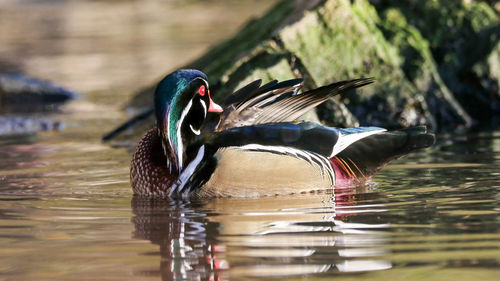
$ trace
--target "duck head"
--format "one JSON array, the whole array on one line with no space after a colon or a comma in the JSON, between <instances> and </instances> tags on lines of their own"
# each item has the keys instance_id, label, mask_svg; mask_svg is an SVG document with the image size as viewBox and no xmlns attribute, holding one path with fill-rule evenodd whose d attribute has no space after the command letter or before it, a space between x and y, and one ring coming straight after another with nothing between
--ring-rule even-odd
<instances>
[{"instance_id":1,"label":"duck head","mask_svg":"<svg viewBox=\"0 0 500 281\"><path fill-rule=\"evenodd\" d=\"M170 171L180 173L185 165L186 160L186 148L195 138L201 134L201 127L209 112L213 112L218 113L222 112L222 108L213 102L211 98L206 75L200 71L187 69L183 69L174 72L166 76L158 85L155 92L155 110L157 125L163 148L164 153L168 160L167 164Z\"/></svg>"}]
</instances>

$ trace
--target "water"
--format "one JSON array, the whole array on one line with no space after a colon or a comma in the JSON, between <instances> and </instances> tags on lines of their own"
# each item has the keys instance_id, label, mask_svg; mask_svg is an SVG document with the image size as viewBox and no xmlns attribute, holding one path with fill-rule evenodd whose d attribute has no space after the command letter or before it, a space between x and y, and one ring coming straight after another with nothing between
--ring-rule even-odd
<instances>
[{"instance_id":1,"label":"water","mask_svg":"<svg viewBox=\"0 0 500 281\"><path fill-rule=\"evenodd\" d=\"M442 137L437 146L394 162L374 177L372 184L363 187L335 190L334 200L331 191L298 196L249 199L215 199L190 202L133 198L128 180L128 164L131 153L125 149L114 149L98 142L100 128L110 125L103 110L97 120L82 119L86 114L73 115L76 124L59 133L43 133L35 139L4 140L0 145L0 238L0 279L9 280L210 280L252 280L274 278L301 280L327 279L333 276L341 280L364 278L378 280L410 280L425 278L429 280L498 280L499 236L498 231L498 189L500 185L500 132L462 137Z\"/></svg>"},{"instance_id":2,"label":"water","mask_svg":"<svg viewBox=\"0 0 500 281\"><path fill-rule=\"evenodd\" d=\"M120 11L126 19L135 6L141 19L125 29L154 29L146 14L157 20L163 19L161 8L184 9L177 1L166 1L142 6L133 1L118 2L113 6L103 1L31 1L35 6L24 6L23 1L0 1L0 26L4 44L0 48L0 57L4 58L18 49L18 66L35 76L52 79L86 94L80 99L72 102L49 117L64 122L64 130L42 132L35 136L0 139L0 280L281 280L361 280L497 280L500 252L498 192L500 185L500 131L462 136L440 136L437 145L394 162L377 174L368 186L324 192L290 197L273 197L253 199L220 199L189 201L150 200L133 197L128 179L131 151L124 148L116 149L100 143L99 138L125 118L119 107L134 90L146 85L172 67L168 62L163 65L151 58L167 55L181 64L191 59L191 52L167 49L164 54L158 50L177 33L170 33L155 39L156 45L113 44L119 35L95 42L96 50L88 47L97 35L92 32L108 21L120 24L120 17L107 17L106 11ZM30 25L41 25L41 30L70 30L46 40L61 47L54 51L35 33L22 38L11 30L28 29ZM196 53L224 36L228 29L222 29L221 34L204 37L196 32L177 44L187 44ZM185 9L207 5L217 10L218 2L190 1ZM228 21L240 22L251 14L240 8ZM211 17L205 30L228 25ZM267 3L247 1L255 13L265 8ZM97 69L84 54L103 58ZM41 20L43 13L51 13L60 21ZM123 34L123 30L111 28L102 33ZM81 25L75 24L84 17L97 18ZM39 14L23 21L22 13ZM129 68L121 67L120 58L124 59ZM222 1L239 7L238 1ZM128 64L133 60L140 62L135 66ZM17 28L7 29L6 22ZM18 48L33 45L41 48ZM107 45L112 51L102 50Z\"/></svg>"}]
</instances>

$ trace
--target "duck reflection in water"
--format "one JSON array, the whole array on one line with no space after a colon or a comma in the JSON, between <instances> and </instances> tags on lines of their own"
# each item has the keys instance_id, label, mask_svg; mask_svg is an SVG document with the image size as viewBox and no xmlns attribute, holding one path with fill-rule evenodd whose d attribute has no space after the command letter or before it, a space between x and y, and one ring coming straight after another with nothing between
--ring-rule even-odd
<instances>
[{"instance_id":1,"label":"duck reflection in water","mask_svg":"<svg viewBox=\"0 0 500 281\"><path fill-rule=\"evenodd\" d=\"M387 224L354 223L352 218L363 212L384 211L380 206L364 208L356 205L356 193L350 188L348 192L340 190L336 197L329 193L313 194L280 198L273 197L253 199L217 199L204 201L162 200L134 196L132 204L134 214L135 238L148 240L160 246L160 273L163 280L228 280L231 276L263 277L312 274L339 274L343 272L359 272L392 268L391 263L380 258L387 253L379 246L387 243ZM361 193L363 196L381 196L377 193Z\"/></svg>"}]
</instances>

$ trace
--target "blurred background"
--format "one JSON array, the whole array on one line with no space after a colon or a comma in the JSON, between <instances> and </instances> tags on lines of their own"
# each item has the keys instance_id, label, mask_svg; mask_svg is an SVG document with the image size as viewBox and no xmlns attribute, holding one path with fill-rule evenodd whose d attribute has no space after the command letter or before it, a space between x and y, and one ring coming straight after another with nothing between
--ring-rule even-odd
<instances>
[{"instance_id":1,"label":"blurred background","mask_svg":"<svg viewBox=\"0 0 500 281\"><path fill-rule=\"evenodd\" d=\"M154 83L167 72L184 65L198 57L211 46L232 35L250 18L260 15L276 2L260 0L185 1L177 0L149 1L49 0L0 0L0 73L10 71L19 71L34 77L53 81L68 88L81 93L100 92L111 92L119 97L115 102L125 102L128 96L145 86Z\"/></svg>"}]
</instances>

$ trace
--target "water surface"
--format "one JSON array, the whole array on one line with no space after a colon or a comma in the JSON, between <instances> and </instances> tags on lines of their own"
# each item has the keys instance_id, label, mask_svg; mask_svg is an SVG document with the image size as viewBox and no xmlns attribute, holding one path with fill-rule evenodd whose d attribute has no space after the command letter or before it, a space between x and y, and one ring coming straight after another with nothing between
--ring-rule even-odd
<instances>
[{"instance_id":1,"label":"water surface","mask_svg":"<svg viewBox=\"0 0 500 281\"><path fill-rule=\"evenodd\" d=\"M95 114L102 118L88 119L86 113L74 113L66 130L58 133L46 132L36 137L3 140L0 145L0 242L0 276L8 280L173 280L225 280L281 278L301 279L305 276L323 278L335 276L342 280L353 280L360 277L376 279L483 280L494 280L498 275L499 240L498 227L498 189L500 185L500 132L458 137L442 138L436 147L413 154L386 167L367 186L288 197L273 197L253 199L218 199L190 201L151 200L133 197L128 180L129 150L111 148L99 142L100 130L107 127L115 116L109 112L96 110Z\"/></svg>"}]
</instances>

